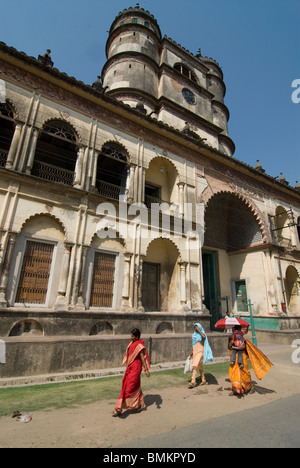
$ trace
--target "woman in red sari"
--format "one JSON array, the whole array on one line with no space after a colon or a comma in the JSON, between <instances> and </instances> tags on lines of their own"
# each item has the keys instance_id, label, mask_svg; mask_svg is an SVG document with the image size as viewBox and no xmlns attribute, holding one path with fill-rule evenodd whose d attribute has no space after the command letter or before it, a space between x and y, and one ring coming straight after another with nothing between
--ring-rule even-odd
<instances>
[{"instance_id":1,"label":"woman in red sari","mask_svg":"<svg viewBox=\"0 0 300 468\"><path fill-rule=\"evenodd\" d=\"M141 411L146 410L146 406L144 400L141 388L140 377L143 368L147 377L150 377L150 360L143 340L140 339L140 331L134 328L131 332L131 341L128 346L126 352L123 362L123 365L126 361L126 370L122 382L121 392L112 416L117 416L121 415L123 409L127 410L140 409Z\"/></svg>"}]
</instances>

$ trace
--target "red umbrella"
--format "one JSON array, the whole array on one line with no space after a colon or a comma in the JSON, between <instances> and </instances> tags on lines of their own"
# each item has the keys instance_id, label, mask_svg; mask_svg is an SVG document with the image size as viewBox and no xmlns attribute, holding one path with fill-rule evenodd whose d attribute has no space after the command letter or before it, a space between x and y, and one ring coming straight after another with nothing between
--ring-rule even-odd
<instances>
[{"instance_id":1,"label":"red umbrella","mask_svg":"<svg viewBox=\"0 0 300 468\"><path fill-rule=\"evenodd\" d=\"M232 328L237 325L241 326L243 328L247 328L251 325L249 323L242 319L234 317L227 317L225 318L220 320L215 324L215 328L225 329Z\"/></svg>"}]
</instances>

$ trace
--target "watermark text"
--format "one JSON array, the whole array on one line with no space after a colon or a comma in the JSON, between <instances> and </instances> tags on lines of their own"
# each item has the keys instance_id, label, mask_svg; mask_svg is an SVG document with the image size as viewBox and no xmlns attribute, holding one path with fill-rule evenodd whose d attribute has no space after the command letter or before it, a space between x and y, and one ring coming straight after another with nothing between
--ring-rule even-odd
<instances>
[{"instance_id":1,"label":"watermark text","mask_svg":"<svg viewBox=\"0 0 300 468\"><path fill-rule=\"evenodd\" d=\"M300 79L294 79L292 83L291 87L296 89L292 92L291 98L293 103L297 104L300 103Z\"/></svg>"},{"instance_id":2,"label":"watermark text","mask_svg":"<svg viewBox=\"0 0 300 468\"><path fill-rule=\"evenodd\" d=\"M120 238L136 240L138 238L151 240L159 237L171 239L185 239L188 244L188 249L198 248L203 245L204 239L204 205L199 203L194 204L184 203L182 207L175 203L170 204L165 202L157 203L152 203L150 209L144 203L135 203L128 205L120 196L118 208L115 204L106 202L98 205L96 212L100 219L97 224L96 232L99 238L104 239L108 238L113 239L119 236Z\"/></svg>"}]
</instances>

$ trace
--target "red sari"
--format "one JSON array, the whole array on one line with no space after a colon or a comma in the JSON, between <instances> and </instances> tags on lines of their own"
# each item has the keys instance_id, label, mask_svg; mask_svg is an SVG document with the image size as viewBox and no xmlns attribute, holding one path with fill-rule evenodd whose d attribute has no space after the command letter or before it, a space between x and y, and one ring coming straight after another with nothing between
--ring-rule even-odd
<instances>
[{"instance_id":1,"label":"red sari","mask_svg":"<svg viewBox=\"0 0 300 468\"><path fill-rule=\"evenodd\" d=\"M127 362L126 370L122 382L121 392L115 408L116 411L120 413L124 409L130 410L145 406L143 395L141 388L140 378L142 370L142 361L140 355L142 352L145 356L146 370L150 370L150 360L143 340L137 340L130 343L127 348L123 363Z\"/></svg>"}]
</instances>

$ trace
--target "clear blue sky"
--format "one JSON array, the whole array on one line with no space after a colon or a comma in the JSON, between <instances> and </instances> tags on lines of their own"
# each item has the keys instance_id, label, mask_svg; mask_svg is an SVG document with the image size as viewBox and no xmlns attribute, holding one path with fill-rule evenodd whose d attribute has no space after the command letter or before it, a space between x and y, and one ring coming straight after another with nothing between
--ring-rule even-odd
<instances>
[{"instance_id":1,"label":"clear blue sky","mask_svg":"<svg viewBox=\"0 0 300 468\"><path fill-rule=\"evenodd\" d=\"M201 48L202 54L214 58L222 67L227 90L225 102L230 112L229 133L236 145L235 157L252 166L259 160L269 175L276 178L282 172L293 187L300 178L300 105L292 102L292 81L300 78L300 0L140 0L140 7L150 11L156 18L163 34L171 38L194 54ZM105 46L111 24L119 12L136 4L136 0L25 0L9 0L0 6L1 27L0 32L0 41L36 58L50 47L54 67L90 85L101 72L106 59Z\"/></svg>"}]
</instances>

